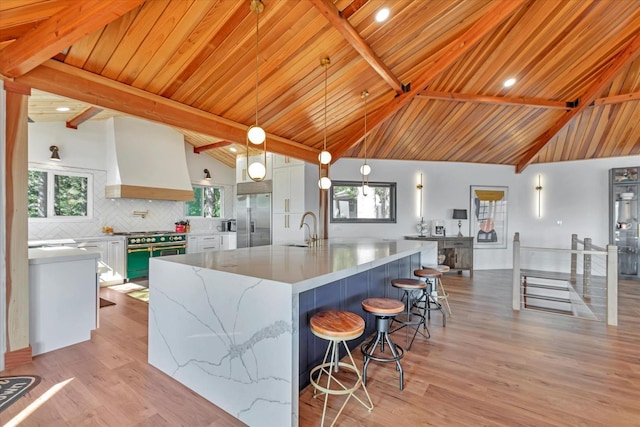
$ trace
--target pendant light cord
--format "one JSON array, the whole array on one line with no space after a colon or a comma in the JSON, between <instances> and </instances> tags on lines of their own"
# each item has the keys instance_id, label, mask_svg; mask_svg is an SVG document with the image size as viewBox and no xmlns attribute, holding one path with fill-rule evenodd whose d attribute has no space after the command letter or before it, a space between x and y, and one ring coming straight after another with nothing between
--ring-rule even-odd
<instances>
[{"instance_id":1,"label":"pendant light cord","mask_svg":"<svg viewBox=\"0 0 640 427\"><path fill-rule=\"evenodd\" d=\"M324 143L323 148L325 152L326 150L326 142L327 120L327 77L328 61L326 61L324 65L325 73L324 97Z\"/></svg>"},{"instance_id":2,"label":"pendant light cord","mask_svg":"<svg viewBox=\"0 0 640 427\"><path fill-rule=\"evenodd\" d=\"M255 12L256 14L256 65L255 69L256 79L256 91L255 95L256 99L256 120L255 118L256 127L259 126L258 121L258 104L259 102L258 91L259 83L258 85L259 77L258 73L259 61L259 37L258 33L259 29L259 16L260 12L257 8Z\"/></svg>"}]
</instances>

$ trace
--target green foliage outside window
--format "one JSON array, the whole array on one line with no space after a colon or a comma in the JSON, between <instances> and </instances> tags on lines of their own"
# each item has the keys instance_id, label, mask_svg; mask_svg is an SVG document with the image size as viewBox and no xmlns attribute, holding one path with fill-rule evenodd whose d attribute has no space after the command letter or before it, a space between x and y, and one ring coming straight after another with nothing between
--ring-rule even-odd
<instances>
[{"instance_id":1,"label":"green foliage outside window","mask_svg":"<svg viewBox=\"0 0 640 427\"><path fill-rule=\"evenodd\" d=\"M90 182L89 177L78 174L68 174L61 172L38 170L28 170L28 218L74 217L89 217L89 199L91 195L89 190Z\"/></svg>"},{"instance_id":2,"label":"green foliage outside window","mask_svg":"<svg viewBox=\"0 0 640 427\"><path fill-rule=\"evenodd\" d=\"M222 203L222 190L220 187L202 186L194 186L194 200L189 202L185 202L185 215L192 217L218 218L221 217Z\"/></svg>"}]
</instances>

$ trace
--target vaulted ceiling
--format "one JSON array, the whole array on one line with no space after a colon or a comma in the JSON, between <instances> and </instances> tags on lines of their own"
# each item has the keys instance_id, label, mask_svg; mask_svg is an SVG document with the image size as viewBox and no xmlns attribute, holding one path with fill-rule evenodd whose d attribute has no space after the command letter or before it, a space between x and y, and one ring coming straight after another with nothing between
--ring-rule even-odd
<instances>
[{"instance_id":1,"label":"vaulted ceiling","mask_svg":"<svg viewBox=\"0 0 640 427\"><path fill-rule=\"evenodd\" d=\"M371 158L466 162L513 165L518 173L532 163L640 155L640 0L263 0L264 11L257 16L250 8L250 0L4 0L0 2L0 76L33 89L29 115L34 120L65 120L74 125L122 113L162 122L182 130L187 142L232 166L235 156L223 147L227 141L244 148L246 129L256 121L256 98L259 124L268 132L267 150L314 162L325 141L334 158L365 156L365 102L360 94L366 89L366 157ZM46 108L64 96L73 107L65 117ZM390 19L378 24L374 16L381 7L389 7ZM329 56L325 110L325 71L320 62ZM517 81L506 89L502 83L510 77Z\"/></svg>"}]
</instances>

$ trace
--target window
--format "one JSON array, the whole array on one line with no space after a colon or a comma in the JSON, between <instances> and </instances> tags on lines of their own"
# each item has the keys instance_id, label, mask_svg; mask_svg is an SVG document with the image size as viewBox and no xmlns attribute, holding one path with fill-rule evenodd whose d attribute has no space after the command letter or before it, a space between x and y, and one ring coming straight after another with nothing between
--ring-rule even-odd
<instances>
[{"instance_id":1,"label":"window","mask_svg":"<svg viewBox=\"0 0 640 427\"><path fill-rule=\"evenodd\" d=\"M185 202L185 215L189 217L219 218L223 210L222 201L223 189L219 187L203 186L193 186L194 194L194 200L189 202Z\"/></svg>"},{"instance_id":2,"label":"window","mask_svg":"<svg viewBox=\"0 0 640 427\"><path fill-rule=\"evenodd\" d=\"M28 169L28 218L75 218L79 217L90 218L92 205L92 175L65 171L38 169Z\"/></svg>"},{"instance_id":3,"label":"window","mask_svg":"<svg viewBox=\"0 0 640 427\"><path fill-rule=\"evenodd\" d=\"M383 222L396 223L396 183L372 182L365 189L361 182L341 181L334 181L331 190L331 222L351 222L368 223L370 222L377 223Z\"/></svg>"}]
</instances>

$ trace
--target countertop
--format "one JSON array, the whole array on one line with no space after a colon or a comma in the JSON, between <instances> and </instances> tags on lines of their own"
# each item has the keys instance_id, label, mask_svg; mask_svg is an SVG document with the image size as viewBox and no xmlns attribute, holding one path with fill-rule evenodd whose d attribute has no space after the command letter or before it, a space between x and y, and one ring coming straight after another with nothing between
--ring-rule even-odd
<instances>
[{"instance_id":1,"label":"countertop","mask_svg":"<svg viewBox=\"0 0 640 427\"><path fill-rule=\"evenodd\" d=\"M97 261L100 256L98 253L86 251L87 250L70 247L60 246L56 247L34 248L28 250L29 264L42 264L63 262L70 261L75 261L87 259L93 259Z\"/></svg>"},{"instance_id":2,"label":"countertop","mask_svg":"<svg viewBox=\"0 0 640 427\"><path fill-rule=\"evenodd\" d=\"M285 283L294 284L297 292L347 277L352 275L422 251L437 244L433 242L363 238L323 240L320 246L311 248L281 245L262 246L224 251L212 251L200 253L152 258L149 262L173 262L213 270Z\"/></svg>"}]
</instances>

